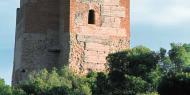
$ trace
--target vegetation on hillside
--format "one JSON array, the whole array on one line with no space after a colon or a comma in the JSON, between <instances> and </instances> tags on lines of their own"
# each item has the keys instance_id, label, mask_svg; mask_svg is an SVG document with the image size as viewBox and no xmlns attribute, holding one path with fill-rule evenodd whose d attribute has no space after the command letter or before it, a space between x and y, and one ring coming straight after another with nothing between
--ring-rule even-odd
<instances>
[{"instance_id":1,"label":"vegetation on hillside","mask_svg":"<svg viewBox=\"0 0 190 95\"><path fill-rule=\"evenodd\" d=\"M5 84L4 80L2 79L0 79L0 95L11 95L12 93L10 86L6 85Z\"/></svg>"},{"instance_id":2,"label":"vegetation on hillside","mask_svg":"<svg viewBox=\"0 0 190 95\"><path fill-rule=\"evenodd\" d=\"M69 70L68 67L65 67L61 70L54 69L51 71L43 70L39 72L34 72L29 75L28 80L22 82L16 87L12 88L6 85L2 79L0 81L0 95L160 95L187 95L190 93L189 89L190 89L190 45L188 44L171 44L171 49L168 51L162 48L157 52L151 50L143 46L140 46L120 52L114 53L108 55L107 60L109 64L109 72L106 73L102 72L96 73L92 72L86 76L81 77L76 75Z\"/></svg>"}]
</instances>

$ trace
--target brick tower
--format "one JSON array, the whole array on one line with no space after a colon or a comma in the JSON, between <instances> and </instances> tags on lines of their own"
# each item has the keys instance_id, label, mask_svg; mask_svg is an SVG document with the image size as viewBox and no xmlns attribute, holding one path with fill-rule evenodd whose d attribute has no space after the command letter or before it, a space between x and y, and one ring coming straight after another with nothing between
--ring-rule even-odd
<instances>
[{"instance_id":1,"label":"brick tower","mask_svg":"<svg viewBox=\"0 0 190 95\"><path fill-rule=\"evenodd\" d=\"M38 71L44 68L49 69L53 67L61 68L64 64L68 64L71 70L79 74L85 74L91 71L106 71L106 56L110 53L120 51L124 49L129 48L130 44L130 11L129 13L130 0L21 0L21 7L17 9L17 17L15 45L15 53L14 62L12 84L16 84L20 81L25 79L28 74L33 71Z\"/></svg>"}]
</instances>

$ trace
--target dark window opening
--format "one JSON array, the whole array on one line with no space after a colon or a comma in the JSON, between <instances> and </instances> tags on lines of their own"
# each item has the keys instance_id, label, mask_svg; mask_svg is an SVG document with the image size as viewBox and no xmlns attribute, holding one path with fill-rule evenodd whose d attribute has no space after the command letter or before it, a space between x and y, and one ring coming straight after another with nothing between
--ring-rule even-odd
<instances>
[{"instance_id":1,"label":"dark window opening","mask_svg":"<svg viewBox=\"0 0 190 95\"><path fill-rule=\"evenodd\" d=\"M27 71L24 69L22 69L21 72L24 73Z\"/></svg>"},{"instance_id":2,"label":"dark window opening","mask_svg":"<svg viewBox=\"0 0 190 95\"><path fill-rule=\"evenodd\" d=\"M59 47L57 46L53 46L55 47L50 47L48 50L48 52L55 53L60 53L61 51Z\"/></svg>"},{"instance_id":3,"label":"dark window opening","mask_svg":"<svg viewBox=\"0 0 190 95\"><path fill-rule=\"evenodd\" d=\"M48 52L56 53L60 53L60 49L48 49Z\"/></svg>"},{"instance_id":4,"label":"dark window opening","mask_svg":"<svg viewBox=\"0 0 190 95\"><path fill-rule=\"evenodd\" d=\"M88 24L95 24L95 11L93 10L89 10L88 20Z\"/></svg>"}]
</instances>

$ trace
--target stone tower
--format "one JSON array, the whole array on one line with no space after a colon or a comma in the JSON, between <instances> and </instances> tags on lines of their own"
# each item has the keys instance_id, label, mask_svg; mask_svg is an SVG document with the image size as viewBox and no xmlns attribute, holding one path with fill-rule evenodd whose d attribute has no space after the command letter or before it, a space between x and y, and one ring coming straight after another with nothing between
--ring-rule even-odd
<instances>
[{"instance_id":1,"label":"stone tower","mask_svg":"<svg viewBox=\"0 0 190 95\"><path fill-rule=\"evenodd\" d=\"M129 48L130 44L130 6L130 0L20 0L21 6L17 10L16 36L15 41L15 52L13 72L13 76L12 81L13 85L18 83L19 81L24 80L29 73L35 70L36 71L43 69L43 68L50 69L53 67L61 68L64 64L68 64L71 70L79 74L85 74L91 71L106 71L106 56L110 53L120 51L124 49Z\"/></svg>"}]
</instances>

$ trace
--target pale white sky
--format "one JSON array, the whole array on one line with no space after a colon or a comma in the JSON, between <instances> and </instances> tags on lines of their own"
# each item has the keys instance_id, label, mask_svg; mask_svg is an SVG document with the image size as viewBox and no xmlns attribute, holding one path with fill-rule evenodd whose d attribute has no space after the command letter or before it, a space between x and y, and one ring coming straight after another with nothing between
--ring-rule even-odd
<instances>
[{"instance_id":1,"label":"pale white sky","mask_svg":"<svg viewBox=\"0 0 190 95\"><path fill-rule=\"evenodd\" d=\"M168 26L175 25L180 25L184 23L190 23L190 1L188 0L134 0L132 1L131 1L133 5L132 6L134 10L132 10L135 14L134 13L134 18L137 18L133 21L135 21L135 23L149 23L157 25L163 25L161 26L170 25Z\"/></svg>"},{"instance_id":2,"label":"pale white sky","mask_svg":"<svg viewBox=\"0 0 190 95\"><path fill-rule=\"evenodd\" d=\"M190 26L189 28L190 22L190 0L131 0L131 38L131 46L133 47L137 45L144 45L152 49L157 50L161 47L167 48L167 50L170 46L168 45L172 42L179 43L190 43Z\"/></svg>"}]
</instances>

